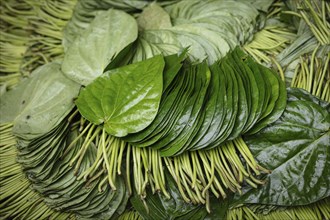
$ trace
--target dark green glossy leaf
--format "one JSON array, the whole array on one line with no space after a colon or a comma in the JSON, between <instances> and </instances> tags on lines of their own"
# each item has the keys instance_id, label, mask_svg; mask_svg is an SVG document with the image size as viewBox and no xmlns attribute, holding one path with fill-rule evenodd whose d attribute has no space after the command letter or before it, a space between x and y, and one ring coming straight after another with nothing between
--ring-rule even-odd
<instances>
[{"instance_id":1,"label":"dark green glossy leaf","mask_svg":"<svg viewBox=\"0 0 330 220\"><path fill-rule=\"evenodd\" d=\"M250 56L247 56L245 60L244 61L251 70L255 79L259 91L258 106L256 110L256 114L251 127L253 127L261 118L269 103L268 103L272 87L268 86L267 77L263 77L262 74L260 67L259 69L259 64L254 61ZM275 91L278 92L278 90Z\"/></svg>"},{"instance_id":2,"label":"dark green glossy leaf","mask_svg":"<svg viewBox=\"0 0 330 220\"><path fill-rule=\"evenodd\" d=\"M189 149L198 148L203 145L203 139L205 140L209 140L208 139L207 135L212 136L213 134L211 130L209 131L210 127L216 123L212 120L218 115L215 114L217 110L219 97L219 86L218 73L214 72L215 70L213 69L218 68L217 64L213 64L213 65L209 67L211 72L211 75L210 84L206 95L204 107L203 111L204 115L202 117L203 123L195 136L194 136L189 148ZM220 123L219 120L218 123Z\"/></svg>"},{"instance_id":3,"label":"dark green glossy leaf","mask_svg":"<svg viewBox=\"0 0 330 220\"><path fill-rule=\"evenodd\" d=\"M152 220L157 219L157 220L180 219L190 219L187 217L192 217L192 213L200 212L201 206L194 205L186 203L182 198L180 193L172 177L166 172L167 185L167 189L172 198L169 199L158 193L152 194L150 190L147 192L147 196L143 202L138 195L134 195L130 200L135 210L137 210L142 217L147 220ZM206 215L206 212L203 210L201 210L202 217ZM204 219L202 218L196 218L199 219Z\"/></svg>"},{"instance_id":4,"label":"dark green glossy leaf","mask_svg":"<svg viewBox=\"0 0 330 220\"><path fill-rule=\"evenodd\" d=\"M220 220L225 219L229 206L229 202L231 201L231 196L230 198L222 199L218 199L214 197L211 197L210 200L210 213L209 213L205 216L204 220L213 220L218 219Z\"/></svg>"},{"instance_id":5,"label":"dark green glossy leaf","mask_svg":"<svg viewBox=\"0 0 330 220\"><path fill-rule=\"evenodd\" d=\"M230 86L227 91L228 97L233 97L227 99L228 103L228 107L230 110L230 114L228 110L227 112L229 121L224 123L228 125L224 131L224 133L225 134L221 135L221 138L217 140L215 145L219 145L225 141L226 140L230 140L236 138L241 132L245 123L245 121L241 120L238 122L238 117L246 115L247 110L246 106L242 106L243 110L240 105L239 100L244 101L244 95L238 92L245 90L243 89L245 88L239 88L239 81L235 74L233 69L225 62L221 62L221 67L223 71L226 75L228 82L231 81L231 92L230 90ZM238 123L242 126L237 126L237 122ZM242 113L239 116L238 113ZM239 94L240 95L242 95L240 98Z\"/></svg>"},{"instance_id":6,"label":"dark green glossy leaf","mask_svg":"<svg viewBox=\"0 0 330 220\"><path fill-rule=\"evenodd\" d=\"M222 107L224 111L223 115L224 113L223 119L219 124L217 128L215 138L212 143L212 144L207 147L209 148L213 148L224 142L226 139L230 134L234 125L237 112L238 109L237 106L238 95L237 84L236 80L233 77L232 73L228 72L231 70L225 70L220 64L220 70L219 74L222 75L224 81L225 87L225 93L221 93L224 95L219 94L219 95L224 97L224 103ZM220 75L220 79L221 81L221 77ZM215 123L217 123L216 120Z\"/></svg>"},{"instance_id":7,"label":"dark green glossy leaf","mask_svg":"<svg viewBox=\"0 0 330 220\"><path fill-rule=\"evenodd\" d=\"M322 100L315 96L310 95L310 93L305 90L301 89L297 89L291 88L290 91L290 96L288 96L288 101L296 101L300 100L303 101L307 101L312 102L328 110L329 110L330 106L330 103Z\"/></svg>"},{"instance_id":8,"label":"dark green glossy leaf","mask_svg":"<svg viewBox=\"0 0 330 220\"><path fill-rule=\"evenodd\" d=\"M147 146L151 143L153 143L161 137L159 134L163 131L163 129L169 128L169 126L166 126L170 121L172 114L174 110L178 111L181 108L177 108L177 104L182 97L188 84L188 79L187 81L184 74L178 74L172 81L166 90L164 90L161 100L159 111L154 121L145 129L135 134L128 135L125 139L129 142L138 143L142 148L145 144ZM164 77L164 82L169 81L168 77L171 77L171 74L165 74ZM160 136L158 139L154 138L155 135Z\"/></svg>"},{"instance_id":9,"label":"dark green glossy leaf","mask_svg":"<svg viewBox=\"0 0 330 220\"><path fill-rule=\"evenodd\" d=\"M170 84L171 84L175 77L179 72L180 68L181 70L182 64L183 62L186 57L188 49L186 49L184 50L178 54L175 54L167 56L164 57L165 61L164 74L163 79L164 81L163 86L164 90L163 88L164 92Z\"/></svg>"},{"instance_id":10,"label":"dark green glossy leaf","mask_svg":"<svg viewBox=\"0 0 330 220\"><path fill-rule=\"evenodd\" d=\"M284 84L279 82L275 74L266 68L262 68L238 48L218 62L211 66L211 72L208 77L207 83L205 83L205 71L199 68L202 64L187 66L183 67L176 80L163 94L159 112L155 119L150 126L135 135L129 136L126 140L140 147L151 147L157 149L161 149L162 156L168 156L182 153L187 150L195 150L205 148L211 148L220 145L224 142L235 138L257 125L259 130L275 120L280 116L284 109L286 102L286 92L281 92L284 88Z\"/></svg>"},{"instance_id":11,"label":"dark green glossy leaf","mask_svg":"<svg viewBox=\"0 0 330 220\"><path fill-rule=\"evenodd\" d=\"M121 137L131 133L135 133L147 127L153 121L157 114L162 92L163 84L163 75L164 61L162 56L158 55L153 58L116 69L107 72L98 78L81 92L76 103L81 114L90 121L95 124L104 124L106 131L110 134Z\"/></svg>"},{"instance_id":12,"label":"dark green glossy leaf","mask_svg":"<svg viewBox=\"0 0 330 220\"><path fill-rule=\"evenodd\" d=\"M187 106L191 107L191 113L187 113L190 111L184 111L184 114L178 118L178 122L183 124L183 130L177 134L177 137L175 133L176 138L167 143L165 148L160 151L162 156L171 156L176 154L181 153L188 147L189 139L193 137L196 131L195 126L198 130L200 126L199 124L200 122L199 117L201 114L202 109L206 92L209 85L210 79L210 71L207 66L205 62L194 67L192 71L196 71L196 76L194 88L194 93L191 94L187 103L186 106L182 106L185 108ZM178 123L171 130L171 131L176 130ZM155 145L158 147L162 144L156 143Z\"/></svg>"},{"instance_id":13,"label":"dark green glossy leaf","mask_svg":"<svg viewBox=\"0 0 330 220\"><path fill-rule=\"evenodd\" d=\"M271 85L272 91L271 96L272 96L267 108L266 111L260 121L257 122L252 129L248 131L249 136L250 135L256 133L269 124L274 122L281 116L285 109L287 101L287 94L285 84L276 74L271 73L271 71L266 69L265 67L260 67L264 69L263 73L264 73L269 80L274 77L276 78L277 82L276 84L275 79L271 81Z\"/></svg>"},{"instance_id":14,"label":"dark green glossy leaf","mask_svg":"<svg viewBox=\"0 0 330 220\"><path fill-rule=\"evenodd\" d=\"M227 93L226 90L226 79L224 74L218 64L215 64L210 67L211 71L211 81L212 79L216 82L213 82L215 86L219 84L218 88L216 87L210 95L216 97L215 104L215 110L214 115L207 131L202 137L203 138L199 139L196 145L191 148L194 150L201 149L207 147L214 147L213 143L215 140L219 132L221 127L224 123L224 121L226 114Z\"/></svg>"},{"instance_id":15,"label":"dark green glossy leaf","mask_svg":"<svg viewBox=\"0 0 330 220\"><path fill-rule=\"evenodd\" d=\"M246 92L249 88L249 85L245 85L243 79L244 76L235 68L235 63L231 62L233 61L232 53L231 53L226 57L230 58L225 61L223 65L227 66L227 69L231 69L230 70L234 75L238 84L238 111L236 115L236 118L234 128L232 132L228 138L228 140L231 140L238 137L241 134L244 127L248 119L249 115L248 97L246 97L250 94Z\"/></svg>"},{"instance_id":16,"label":"dark green glossy leaf","mask_svg":"<svg viewBox=\"0 0 330 220\"><path fill-rule=\"evenodd\" d=\"M186 118L189 117L192 106L186 104L193 101L188 98L193 94L194 88L195 77L196 72L190 72L191 68L186 68L179 74L183 76L181 80L183 81L183 86L179 87L180 90L177 97L175 101L172 109L163 109L165 114L169 118L164 122L167 124L162 124L163 132L159 135L157 135L157 142L154 142L152 146L157 149L168 146L168 143L176 138L180 133L184 127L186 123L179 123L179 118L186 113Z\"/></svg>"},{"instance_id":17,"label":"dark green glossy leaf","mask_svg":"<svg viewBox=\"0 0 330 220\"><path fill-rule=\"evenodd\" d=\"M282 116L275 122L259 132L252 136L245 137L245 140L252 152L261 165L273 171L267 176L265 185L257 189L248 189L242 197L238 198L238 202L245 203L256 203L288 206L295 205L305 205L317 201L330 195L330 103L326 104L314 97L299 89L292 88L288 90L288 104ZM322 106L316 103L322 102Z\"/></svg>"}]
</instances>

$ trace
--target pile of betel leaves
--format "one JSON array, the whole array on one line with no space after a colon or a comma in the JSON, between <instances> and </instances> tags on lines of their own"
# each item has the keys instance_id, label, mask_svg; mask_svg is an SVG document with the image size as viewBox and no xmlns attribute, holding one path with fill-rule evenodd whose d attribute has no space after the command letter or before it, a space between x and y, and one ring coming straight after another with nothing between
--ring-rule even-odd
<instances>
[{"instance_id":1,"label":"pile of betel leaves","mask_svg":"<svg viewBox=\"0 0 330 220\"><path fill-rule=\"evenodd\" d=\"M76 5L70 21L66 24L63 36L64 56L37 68L27 77L23 78L18 85L1 95L0 131L4 140L9 140L9 132L15 144L0 144L2 158L9 154L18 159L13 162L3 162L4 169L0 183L6 190L0 193L1 209L0 217L6 219L72 219L241 219L258 219L257 213L264 215L291 207L300 207L321 203L312 211L318 219L329 219L330 171L330 74L327 63L315 80L310 76L304 78L309 86L325 92L315 96L309 91L289 86L275 69L246 53L243 46L252 39L256 31L267 26L265 12L271 8L274 1L232 0L183 1L167 0L154 2L105 0L99 1L79 0ZM18 195L16 178L27 179L33 191L37 193L32 204L46 204L35 214L26 214L31 201L22 201L20 207L14 205L13 201L20 201L25 194ZM14 176L6 178L14 168L7 168L7 164L18 162L20 171L25 174L21 177ZM329 62L330 47L321 45L325 63ZM330 11L329 4L321 1L321 6ZM230 210L243 210L244 215ZM5 153L14 145L16 150ZM295 219L294 214L287 219ZM308 217L314 214L302 214Z\"/></svg>"}]
</instances>

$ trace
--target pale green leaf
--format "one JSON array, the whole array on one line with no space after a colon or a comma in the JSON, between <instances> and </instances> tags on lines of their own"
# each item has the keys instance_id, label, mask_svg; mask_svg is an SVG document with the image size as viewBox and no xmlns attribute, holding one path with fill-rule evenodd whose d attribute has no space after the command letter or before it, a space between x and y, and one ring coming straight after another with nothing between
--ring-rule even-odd
<instances>
[{"instance_id":1,"label":"pale green leaf","mask_svg":"<svg viewBox=\"0 0 330 220\"><path fill-rule=\"evenodd\" d=\"M134 18L128 14L124 12L112 9L105 11L100 11L87 29L83 31L81 35L77 37L67 51L62 64L62 69L65 74L66 75L73 80L83 85L87 85L103 73L104 70L107 66L115 57L121 51L127 46L136 40L138 31L137 28L137 24Z\"/></svg>"},{"instance_id":2,"label":"pale green leaf","mask_svg":"<svg viewBox=\"0 0 330 220\"><path fill-rule=\"evenodd\" d=\"M35 137L48 132L56 126L71 111L74 106L73 100L78 94L80 87L80 85L69 79L64 76L60 69L61 65L58 63L49 63L39 68L33 72L31 78L26 79L23 83L18 85L16 89L5 94L1 99L1 122L14 122L13 132L18 136L23 137Z\"/></svg>"}]
</instances>

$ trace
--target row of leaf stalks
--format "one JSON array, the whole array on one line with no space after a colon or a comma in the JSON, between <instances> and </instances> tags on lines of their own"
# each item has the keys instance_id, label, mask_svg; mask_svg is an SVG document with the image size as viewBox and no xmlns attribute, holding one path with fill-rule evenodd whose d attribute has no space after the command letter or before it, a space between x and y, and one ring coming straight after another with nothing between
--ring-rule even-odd
<instances>
[{"instance_id":1,"label":"row of leaf stalks","mask_svg":"<svg viewBox=\"0 0 330 220\"><path fill-rule=\"evenodd\" d=\"M0 61L0 85L6 89L10 89L18 83L21 76L20 72L20 68L25 52L28 47L28 43L30 40L30 31L27 29L28 25L28 17L33 15L33 8L28 4L24 2L20 1L5 1L1 3L0 8L1 13L0 20L0 54L1 52Z\"/></svg>"},{"instance_id":2,"label":"row of leaf stalks","mask_svg":"<svg viewBox=\"0 0 330 220\"><path fill-rule=\"evenodd\" d=\"M63 35L62 31L68 21L71 17L74 6L76 2L71 0L57 1L48 0L44 1L32 0L15 0L11 1L3 1L0 6L1 11L0 26L1 27L0 34L2 36L0 42L0 51L2 55L0 58L0 85L4 86L6 89L10 89L16 85L22 76L28 75L36 68L41 65L63 57L64 51L62 45L62 41Z\"/></svg>"},{"instance_id":3,"label":"row of leaf stalks","mask_svg":"<svg viewBox=\"0 0 330 220\"><path fill-rule=\"evenodd\" d=\"M283 10L281 13L283 14L292 15L304 22L309 28L313 34L320 43L322 45L330 45L330 37L329 39L330 31L329 15L330 13L330 2L326 0L319 0L315 1L305 0L299 0L297 1L291 1L290 5L291 5L292 9L288 11Z\"/></svg>"},{"instance_id":4,"label":"row of leaf stalks","mask_svg":"<svg viewBox=\"0 0 330 220\"><path fill-rule=\"evenodd\" d=\"M276 56L295 40L297 36L295 28L288 24L281 21L282 11L286 4L282 1L275 1L272 5L267 13L267 20L272 22L266 22L265 26L261 30L254 34L253 39L251 42L243 46L244 50L258 62L268 64L274 63ZM284 76L281 75L283 81Z\"/></svg>"},{"instance_id":5,"label":"row of leaf stalks","mask_svg":"<svg viewBox=\"0 0 330 220\"><path fill-rule=\"evenodd\" d=\"M314 35L321 44L322 45L329 45L330 43L330 25L329 20L330 16L330 2L325 0L317 1L303 0L298 3L297 12L289 12L290 14L295 15L300 18L303 19L310 28Z\"/></svg>"},{"instance_id":6,"label":"row of leaf stalks","mask_svg":"<svg viewBox=\"0 0 330 220\"><path fill-rule=\"evenodd\" d=\"M83 141L83 144L79 151L71 161L70 165L75 167L75 172L77 176L78 180L83 179L88 183L101 176L104 176L99 186L100 192L105 184L109 184L113 190L117 190L115 184L117 175L122 175L124 170L128 185L129 192L131 195L134 189L143 200L146 196L146 190L149 186L153 193L160 192L164 195L169 198L170 196L166 189L165 169L171 174L175 181L183 199L188 203L199 204L205 204L209 210L209 198L211 193L218 198L226 198L229 192L241 193L241 188L242 184L248 184L255 188L264 182L257 177L262 173L267 173L271 172L260 166L254 159L249 149L241 137L222 145L207 151L195 151L187 152L175 157L161 157L157 150L150 148L140 148L132 146L118 138L108 135L105 131L102 126L96 126L81 118L81 120L73 124L73 127L79 126L80 133L74 141L67 147L66 152L69 152L76 142ZM78 173L82 161L88 148L92 146L97 146L97 155L93 164L82 173Z\"/></svg>"},{"instance_id":7,"label":"row of leaf stalks","mask_svg":"<svg viewBox=\"0 0 330 220\"><path fill-rule=\"evenodd\" d=\"M71 17L74 6L77 1L57 1L47 0L42 2L35 0L29 0L29 2L33 7L36 14L29 19L29 24L33 31L33 35L31 43L29 49L25 55L26 59L24 64L22 66L22 70L29 73L36 67L49 62L53 60L62 58L64 53L62 45L63 33L62 31L68 21ZM37 57L34 55L36 54L40 55ZM38 60L34 59L38 58Z\"/></svg>"},{"instance_id":8,"label":"row of leaf stalks","mask_svg":"<svg viewBox=\"0 0 330 220\"><path fill-rule=\"evenodd\" d=\"M242 206L237 208L227 210L226 219L229 220L242 220L246 219L253 220L257 220L290 219L309 219L330 219L330 198L328 197L318 201L309 205L282 207L266 205L254 204L246 206Z\"/></svg>"},{"instance_id":9,"label":"row of leaf stalks","mask_svg":"<svg viewBox=\"0 0 330 220\"><path fill-rule=\"evenodd\" d=\"M302 88L306 90L310 93L330 103L330 70L329 66L330 60L330 52L324 57L319 57L315 54L320 50L317 46L311 55L307 54L300 57L300 61L295 70L295 73L291 83L291 87Z\"/></svg>"},{"instance_id":10,"label":"row of leaf stalks","mask_svg":"<svg viewBox=\"0 0 330 220\"><path fill-rule=\"evenodd\" d=\"M240 193L242 184L248 184L255 188L263 183L265 183L256 177L263 173L269 173L269 171L257 164L248 148L241 137L222 145L207 151L196 151L188 152L173 158L164 158L167 168L173 177L184 200L195 204L201 203L206 205L206 209L209 210L210 208L209 198L211 193L218 198L226 198L229 192Z\"/></svg>"}]
</instances>

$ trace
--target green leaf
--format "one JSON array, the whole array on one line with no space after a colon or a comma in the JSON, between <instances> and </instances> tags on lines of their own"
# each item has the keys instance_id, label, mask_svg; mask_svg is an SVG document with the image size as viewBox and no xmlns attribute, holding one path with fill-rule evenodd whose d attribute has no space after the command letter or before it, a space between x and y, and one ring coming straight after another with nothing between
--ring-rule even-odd
<instances>
[{"instance_id":1,"label":"green leaf","mask_svg":"<svg viewBox=\"0 0 330 220\"><path fill-rule=\"evenodd\" d=\"M189 219L194 216L190 214L198 212L201 217L196 219L203 219L207 214L205 210L202 206L195 205L185 202L182 198L174 180L168 173L165 173L167 181L167 190L171 196L170 200L160 193L152 194L151 190L148 190L146 198L142 200L139 195L135 194L131 197L130 201L135 210L137 210L142 217L147 220L152 220L157 219L161 220L176 219Z\"/></svg>"},{"instance_id":2,"label":"green leaf","mask_svg":"<svg viewBox=\"0 0 330 220\"><path fill-rule=\"evenodd\" d=\"M147 0L139 1L121 1L123 0L118 1L100 0L96 1L84 0L80 0L72 3L76 5L71 16L71 7L68 7L65 12L63 10L63 14L66 14L71 17L63 31L63 38L62 42L65 52L75 39L78 36L86 29L95 17L99 11L105 11L111 9L111 8L120 10L129 13L134 13L141 10L148 5L149 2Z\"/></svg>"},{"instance_id":3,"label":"green leaf","mask_svg":"<svg viewBox=\"0 0 330 220\"><path fill-rule=\"evenodd\" d=\"M169 130L171 126L170 122L174 120L173 116L179 115L181 108L177 108L177 103L183 103L182 99L186 90L189 81L187 75L180 72L172 81L166 90L164 89L162 96L160 105L159 110L155 119L147 128L138 133L125 137L126 141L135 143L139 143L139 147L142 147L141 143L147 144L143 146L147 146L151 143L155 143L161 136L162 138L162 133ZM170 74L163 74L164 82L169 81ZM166 69L164 73L167 73ZM155 136L159 137L155 139Z\"/></svg>"},{"instance_id":4,"label":"green leaf","mask_svg":"<svg viewBox=\"0 0 330 220\"><path fill-rule=\"evenodd\" d=\"M264 123L258 125L258 129L262 129L279 118L284 110L286 102L286 95L284 83L280 83L284 89L284 93L280 92L279 82L273 72L266 68L262 68L255 62L237 47L234 51L210 67L211 71L207 70L205 62L193 65L188 63L181 68L179 61L175 63L173 58L178 59L175 55L169 56L173 61L166 60L164 79L165 91L162 96L159 111L154 121L145 129L138 133L127 136L125 140L139 147L150 147L161 150L161 156L177 155L188 150L196 150L204 148L212 148L220 145L225 141L234 139L243 133L244 127L247 131L259 121ZM170 74L168 66L173 66L175 74L180 70L179 74L175 75ZM258 69L258 76L254 76L252 69ZM237 59L233 55L237 52ZM166 79L171 80L168 84ZM263 116L265 121L261 120Z\"/></svg>"},{"instance_id":5,"label":"green leaf","mask_svg":"<svg viewBox=\"0 0 330 220\"><path fill-rule=\"evenodd\" d=\"M270 124L276 121L282 114L285 109L286 104L287 100L286 89L285 84L279 77L279 76L273 73L268 69L267 68L260 65L259 65L265 77L270 83L269 88L271 88L272 89L270 102L268 103L266 111L264 111L263 115L259 121L254 125L252 129L248 131L249 136L250 135L256 133L269 124Z\"/></svg>"},{"instance_id":6,"label":"green leaf","mask_svg":"<svg viewBox=\"0 0 330 220\"><path fill-rule=\"evenodd\" d=\"M287 106L282 116L278 120L255 135L246 137L245 140L254 155L261 165L273 171L267 176L265 185L257 189L247 189L244 195L237 200L241 203L257 203L287 206L308 204L317 201L330 195L330 108L330 103L320 105L314 100L318 98L306 94L303 90L290 88L288 92L289 97Z\"/></svg>"},{"instance_id":7,"label":"green leaf","mask_svg":"<svg viewBox=\"0 0 330 220\"><path fill-rule=\"evenodd\" d=\"M174 32L169 29L154 29L152 30L145 30L139 33L139 39L136 45L136 50L133 57L132 62L140 61L158 54L162 54L165 56L176 54L184 49L180 44Z\"/></svg>"},{"instance_id":8,"label":"green leaf","mask_svg":"<svg viewBox=\"0 0 330 220\"><path fill-rule=\"evenodd\" d=\"M79 96L76 103L81 114L87 119L93 123L98 125L103 123L107 132L115 136L122 137L130 133L135 133L147 127L153 121L157 114L162 93L163 83L163 71L165 63L162 56L158 55L150 59L122 67L117 69L111 70L99 77L82 91Z\"/></svg>"},{"instance_id":9,"label":"green leaf","mask_svg":"<svg viewBox=\"0 0 330 220\"><path fill-rule=\"evenodd\" d=\"M174 32L182 47L186 47L190 46L189 54L191 59L199 61L207 59L209 64L212 64L219 59L225 56L228 51L238 45L242 45L253 36L253 30L256 24L257 17L259 13L255 7L250 4L247 4L241 1L178 1L178 2L165 8L165 9L170 15L173 27L168 29Z\"/></svg>"},{"instance_id":10,"label":"green leaf","mask_svg":"<svg viewBox=\"0 0 330 220\"><path fill-rule=\"evenodd\" d=\"M134 18L128 14L124 12L112 9L99 12L92 22L74 41L67 51L62 64L62 70L71 79L83 85L87 85L103 73L104 70L108 65L123 49L136 40L138 31L137 28L137 24Z\"/></svg>"},{"instance_id":11,"label":"green leaf","mask_svg":"<svg viewBox=\"0 0 330 220\"><path fill-rule=\"evenodd\" d=\"M191 149L195 150L200 149L207 147L214 146L213 144L220 131L221 127L224 123L224 121L226 114L226 108L227 104L226 102L227 98L226 85L227 83L224 75L218 63L216 63L210 67L211 73L210 92L208 95L209 99L207 99L207 105L204 110L206 115L204 119L205 121L209 121L206 126L207 127L202 126L201 130L202 134L197 134L193 143ZM208 113L211 116L207 117Z\"/></svg>"},{"instance_id":12,"label":"green leaf","mask_svg":"<svg viewBox=\"0 0 330 220\"><path fill-rule=\"evenodd\" d=\"M30 78L26 78L28 79L22 79L22 80L19 85L12 90L6 92L1 96L0 109L1 114L0 115L0 123L9 123L13 122L20 112L25 108L26 104L31 98L31 91L29 92L30 93L24 92L29 90L29 85L38 83L35 79L34 81ZM33 76L37 74L32 75Z\"/></svg>"},{"instance_id":13,"label":"green leaf","mask_svg":"<svg viewBox=\"0 0 330 220\"><path fill-rule=\"evenodd\" d=\"M178 103L178 108L182 107L183 111L176 120L168 133L154 144L153 146L157 148L162 147L160 154L162 156L170 156L181 153L188 147L186 143L194 136L195 127L200 127L199 122L198 124L202 110L205 96L210 81L210 77L211 73L207 66L206 62L196 65L194 65L187 69L187 74L191 75L193 81L190 84L190 89L187 89L188 93L186 97L187 97L187 103L182 102Z\"/></svg>"},{"instance_id":14,"label":"green leaf","mask_svg":"<svg viewBox=\"0 0 330 220\"><path fill-rule=\"evenodd\" d=\"M74 105L73 99L77 96L80 88L80 85L65 77L61 71L59 63L50 63L40 67L33 72L30 77L17 86L17 88L4 94L1 98L0 111L1 109L1 123L6 122L14 122L13 132L20 137L29 138L36 137L48 132L54 128L72 109Z\"/></svg>"},{"instance_id":15,"label":"green leaf","mask_svg":"<svg viewBox=\"0 0 330 220\"><path fill-rule=\"evenodd\" d=\"M138 24L140 29L146 30L159 29L168 28L172 26L169 14L161 7L156 3L154 2L155 3L151 3L148 7L144 8L142 13L141 13L137 19Z\"/></svg>"},{"instance_id":16,"label":"green leaf","mask_svg":"<svg viewBox=\"0 0 330 220\"><path fill-rule=\"evenodd\" d=\"M78 173L75 173L75 168L69 164L82 147L84 142L83 138L78 140L71 150L66 154L62 153L67 149L69 143L75 140L79 134L78 127L72 130L72 127L66 117L60 124L51 131L29 142L24 146L24 141L19 139L18 144L19 151L17 155L17 160L22 166L27 177L32 183L32 188L43 196L43 200L49 207L62 212L67 212L74 213L78 219L109 219L117 213L122 213L122 206L125 206L128 200L128 191L125 184L124 178L120 177L116 178L116 182L117 190L112 190L108 184L99 191L99 185L105 176L100 176L89 183L82 179L76 178L83 172L90 168L97 158L96 157L97 149L93 142L90 145L86 150L84 158L82 159Z\"/></svg>"},{"instance_id":17,"label":"green leaf","mask_svg":"<svg viewBox=\"0 0 330 220\"><path fill-rule=\"evenodd\" d=\"M222 199L215 198L213 195L210 199L210 213L209 213L205 216L204 220L226 219L226 214L228 210L230 201L231 201L231 196L230 198Z\"/></svg>"},{"instance_id":18,"label":"green leaf","mask_svg":"<svg viewBox=\"0 0 330 220\"><path fill-rule=\"evenodd\" d=\"M165 91L167 88L172 82L175 78L182 66L182 64L186 56L188 50L187 48L178 54L174 54L164 57L165 61L164 76L164 81L163 85Z\"/></svg>"}]
</instances>

